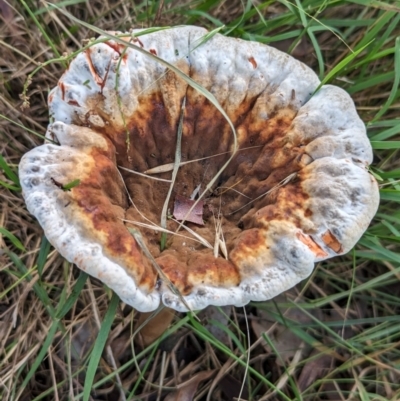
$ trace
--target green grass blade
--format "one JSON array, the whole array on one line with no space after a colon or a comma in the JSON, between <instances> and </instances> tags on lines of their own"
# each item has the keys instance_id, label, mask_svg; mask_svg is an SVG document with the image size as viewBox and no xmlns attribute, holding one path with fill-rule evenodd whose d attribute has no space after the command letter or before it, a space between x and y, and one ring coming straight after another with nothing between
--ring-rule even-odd
<instances>
[{"instance_id":1,"label":"green grass blade","mask_svg":"<svg viewBox=\"0 0 400 401\"><path fill-rule=\"evenodd\" d=\"M230 337L233 342L243 354L247 352L243 345L240 341L236 334L231 331L228 326L225 325L216 320L210 318L209 323L210 324L211 324L224 332ZM211 332L210 335L211 337Z\"/></svg>"},{"instance_id":2,"label":"green grass blade","mask_svg":"<svg viewBox=\"0 0 400 401\"><path fill-rule=\"evenodd\" d=\"M192 317L190 319L191 324L190 328L201 338L205 341L207 341L214 347L220 350L233 359L241 365L246 368L247 364L244 360L236 356L227 346L223 344L212 336L205 328ZM276 390L278 394L283 398L280 399L287 401L291 400L284 393L275 387L273 383L268 380L256 370L249 366L249 372L264 383L271 388Z\"/></svg>"},{"instance_id":3,"label":"green grass blade","mask_svg":"<svg viewBox=\"0 0 400 401\"><path fill-rule=\"evenodd\" d=\"M1 154L0 155L0 167L4 172L7 178L11 180L18 188L20 188L20 184L19 179L17 175L8 165L8 164Z\"/></svg>"},{"instance_id":4,"label":"green grass blade","mask_svg":"<svg viewBox=\"0 0 400 401\"><path fill-rule=\"evenodd\" d=\"M99 332L94 345L90 358L84 383L83 398L84 401L89 401L90 393L92 389L93 383L95 376L100 360L103 351L105 346L112 323L113 323L117 307L119 303L119 298L114 292L108 308L106 313Z\"/></svg>"},{"instance_id":5,"label":"green grass blade","mask_svg":"<svg viewBox=\"0 0 400 401\"><path fill-rule=\"evenodd\" d=\"M389 96L386 102L375 116L372 121L377 121L380 117L386 113L398 95L398 91L400 80L400 36L396 38L395 45L395 57L394 76L394 80L392 88Z\"/></svg>"},{"instance_id":6,"label":"green grass blade","mask_svg":"<svg viewBox=\"0 0 400 401\"><path fill-rule=\"evenodd\" d=\"M25 131L29 132L38 137L44 140L47 140L51 142L56 143L50 139L47 139L44 135L40 134L35 131L28 128L23 125L16 122L2 114L0 114L0 118L1 118L15 125L20 128L21 128ZM42 65L37 68L37 70L41 69Z\"/></svg>"},{"instance_id":7,"label":"green grass blade","mask_svg":"<svg viewBox=\"0 0 400 401\"><path fill-rule=\"evenodd\" d=\"M379 176L380 174L381 178L386 179L394 178L395 179L400 178L400 169L394 169L394 170L387 172L383 172L379 171Z\"/></svg>"},{"instance_id":8,"label":"green grass blade","mask_svg":"<svg viewBox=\"0 0 400 401\"><path fill-rule=\"evenodd\" d=\"M65 191L68 191L77 186L80 184L80 179L76 179L64 185L63 185L62 189Z\"/></svg>"},{"instance_id":9,"label":"green grass blade","mask_svg":"<svg viewBox=\"0 0 400 401\"><path fill-rule=\"evenodd\" d=\"M28 13L43 36L46 40L48 44L53 51L57 56L58 57L60 57L60 54L57 49L54 43L47 34L41 23L38 20L35 15L27 4L24 0L20 0L25 9Z\"/></svg>"},{"instance_id":10,"label":"green grass blade","mask_svg":"<svg viewBox=\"0 0 400 401\"><path fill-rule=\"evenodd\" d=\"M81 271L77 280L73 288L72 289L71 293L64 303L59 305L58 310L57 308L56 318L61 319L66 315L76 302L85 284L88 277L87 273Z\"/></svg>"},{"instance_id":11,"label":"green grass blade","mask_svg":"<svg viewBox=\"0 0 400 401\"><path fill-rule=\"evenodd\" d=\"M37 268L39 276L40 278L42 275L43 269L50 251L51 245L45 236L43 236L41 244L37 261Z\"/></svg>"},{"instance_id":12,"label":"green grass blade","mask_svg":"<svg viewBox=\"0 0 400 401\"><path fill-rule=\"evenodd\" d=\"M61 301L57 308L56 315L50 328L45 340L42 345L41 349L36 357L34 362L31 367L22 384L21 389L24 389L33 376L43 360L47 353L49 348L53 342L54 337L60 324L60 319L65 316L75 303L80 293L83 288L87 278L87 274L82 271L76 283L73 288L71 295L67 298L65 302ZM59 299L64 299L66 293L67 287L64 287L61 295Z\"/></svg>"},{"instance_id":13,"label":"green grass blade","mask_svg":"<svg viewBox=\"0 0 400 401\"><path fill-rule=\"evenodd\" d=\"M396 202L400 202L400 191L392 189L381 189L380 192L380 196L381 200L392 201Z\"/></svg>"},{"instance_id":14,"label":"green grass blade","mask_svg":"<svg viewBox=\"0 0 400 401\"><path fill-rule=\"evenodd\" d=\"M55 311L52 305L52 303L46 290L45 290L40 282L35 282L33 288L37 296L46 308L49 314L53 318L55 318ZM21 260L15 253L4 250L4 251L9 257L14 264L21 273L25 275L29 271L25 265ZM29 283L32 279L32 275L27 275L27 280Z\"/></svg>"},{"instance_id":15,"label":"green grass blade","mask_svg":"<svg viewBox=\"0 0 400 401\"><path fill-rule=\"evenodd\" d=\"M400 149L400 141L371 141L372 148L375 149L381 149L379 150L388 149Z\"/></svg>"},{"instance_id":16,"label":"green grass blade","mask_svg":"<svg viewBox=\"0 0 400 401\"><path fill-rule=\"evenodd\" d=\"M380 141L388 139L400 133L400 123L388 129L383 131L378 134L371 136L370 139L372 141Z\"/></svg>"},{"instance_id":17,"label":"green grass blade","mask_svg":"<svg viewBox=\"0 0 400 401\"><path fill-rule=\"evenodd\" d=\"M23 252L27 252L26 251L23 245L17 237L13 234L9 232L9 231L2 227L0 227L0 234L9 239L14 246Z\"/></svg>"},{"instance_id":18,"label":"green grass blade","mask_svg":"<svg viewBox=\"0 0 400 401\"><path fill-rule=\"evenodd\" d=\"M349 55L335 66L325 77L321 82L320 84L314 92L314 94L324 85L331 81L334 77L342 71L361 53L373 42L371 41L353 53Z\"/></svg>"},{"instance_id":19,"label":"green grass blade","mask_svg":"<svg viewBox=\"0 0 400 401\"><path fill-rule=\"evenodd\" d=\"M17 187L13 185L11 185L1 180L0 181L0 186L4 186L3 187L8 189L12 191L19 192L21 191L21 187Z\"/></svg>"},{"instance_id":20,"label":"green grass blade","mask_svg":"<svg viewBox=\"0 0 400 401\"><path fill-rule=\"evenodd\" d=\"M3 272L14 276L18 278L13 284L7 287L4 291L0 293L0 300L4 298L10 291L22 283L22 281L26 279L27 276L31 274L34 270L34 268L28 270L25 274L21 274L17 272L8 270L9 269L4 269Z\"/></svg>"},{"instance_id":21,"label":"green grass blade","mask_svg":"<svg viewBox=\"0 0 400 401\"><path fill-rule=\"evenodd\" d=\"M25 388L37 370L47 353L49 348L53 342L54 337L57 331L59 321L55 319L49 329L48 333L44 342L29 371L25 377L20 389L21 392Z\"/></svg>"}]
</instances>

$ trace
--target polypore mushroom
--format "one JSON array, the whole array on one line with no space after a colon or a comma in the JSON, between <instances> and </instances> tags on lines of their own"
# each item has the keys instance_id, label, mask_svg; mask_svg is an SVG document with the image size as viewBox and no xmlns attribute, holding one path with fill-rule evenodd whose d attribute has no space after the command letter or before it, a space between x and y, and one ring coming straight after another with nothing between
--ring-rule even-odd
<instances>
[{"instance_id":1,"label":"polypore mushroom","mask_svg":"<svg viewBox=\"0 0 400 401\"><path fill-rule=\"evenodd\" d=\"M207 31L196 27L178 27L127 39L132 45L105 38L77 56L49 95L50 114L53 121L48 128L47 137L60 144L47 143L29 151L20 162L20 176L24 197L29 211L36 216L48 239L64 257L108 285L127 303L141 311L155 310L161 301L175 310L200 309L210 305L241 305L274 297L310 275L316 262L348 252L355 245L376 212L379 200L377 183L366 169L372 158L372 151L362 123L348 94L337 86L325 85L313 94L320 83L315 74L302 63L279 51L261 44L215 35L200 43ZM176 198L188 198L201 185L204 225L174 220L171 216ZM235 153L235 136L225 116L200 92L149 53L172 64L207 90L217 99L236 129L238 151ZM171 171L149 176L145 171L175 162L178 132L183 132L179 148L181 164L175 163L177 177L171 183ZM166 226L160 228L161 214L171 185ZM217 179L209 191L203 192L207 184L217 174ZM67 191L66 184L78 179L80 183ZM165 248L160 248L161 236L167 239ZM229 158L230 163L220 171ZM128 227L136 230L133 236Z\"/></svg>"}]
</instances>

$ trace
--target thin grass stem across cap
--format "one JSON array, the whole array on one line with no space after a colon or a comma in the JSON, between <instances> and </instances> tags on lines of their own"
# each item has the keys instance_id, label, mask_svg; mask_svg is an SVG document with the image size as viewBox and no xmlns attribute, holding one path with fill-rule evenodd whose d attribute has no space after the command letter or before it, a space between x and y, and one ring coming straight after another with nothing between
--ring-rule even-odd
<instances>
[{"instance_id":1,"label":"thin grass stem across cap","mask_svg":"<svg viewBox=\"0 0 400 401\"><path fill-rule=\"evenodd\" d=\"M161 303L180 311L201 309L209 305L242 305L271 298L309 276L316 262L348 252L367 228L378 207L378 185L367 169L372 160L372 149L349 94L337 87L326 84L316 91L321 83L311 69L286 54L262 44L229 38L216 34L210 35L202 28L187 26L152 32L134 31L132 35L106 36L78 54L48 97L52 121L46 135L58 144L47 143L31 150L22 159L19 171L24 197L29 211L36 216L50 242L67 259L108 285L127 303L141 311L154 311Z\"/></svg>"}]
</instances>

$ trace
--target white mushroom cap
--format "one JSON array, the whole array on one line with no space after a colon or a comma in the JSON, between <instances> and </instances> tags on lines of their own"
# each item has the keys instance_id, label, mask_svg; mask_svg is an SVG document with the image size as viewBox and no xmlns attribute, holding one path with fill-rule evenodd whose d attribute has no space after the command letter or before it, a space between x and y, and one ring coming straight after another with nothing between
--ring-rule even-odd
<instances>
[{"instance_id":1,"label":"white mushroom cap","mask_svg":"<svg viewBox=\"0 0 400 401\"><path fill-rule=\"evenodd\" d=\"M181 149L182 161L204 158L204 160L180 166L173 194L189 197L195 188L211 179L228 159L233 148L233 135L227 121L208 100L162 64L145 54L112 40L96 44L76 57L49 96L50 115L55 122L49 125L47 136L61 145L45 144L27 152L20 163L20 178L27 207L37 218L50 242L68 260L109 286L127 303L141 311L152 311L161 303L177 310L200 309L210 305L243 305L252 300L260 301L272 298L310 275L316 262L348 252L363 234L377 210L379 199L377 183L365 168L372 162L372 151L362 123L348 94L336 86L326 85L312 96L319 84L318 78L308 67L278 50L256 43L215 35L199 46L199 41L208 31L195 27L178 27L137 37L133 43L177 67L213 94L236 127L239 150L214 187L215 191L203 197L205 226L187 225L210 243L215 242L215 218L220 217L228 254L227 260L192 239L169 235L166 250L160 251L160 232L128 224L125 220L159 224L163 205L170 184L119 170L117 166L143 173L147 169L174 162L178 126L183 98L186 98ZM139 230L156 263L181 294L176 293L168 282L162 279L143 248L128 231L128 225ZM80 184L67 191L62 187L78 178ZM174 231L178 225L169 219L168 229ZM163 173L159 177L169 180L172 173ZM169 207L173 209L173 195Z\"/></svg>"}]
</instances>

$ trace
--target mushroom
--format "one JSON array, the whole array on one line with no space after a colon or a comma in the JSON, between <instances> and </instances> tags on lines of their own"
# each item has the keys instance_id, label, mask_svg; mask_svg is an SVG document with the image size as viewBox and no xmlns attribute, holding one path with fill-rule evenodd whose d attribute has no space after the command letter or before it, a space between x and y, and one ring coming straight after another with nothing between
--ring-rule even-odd
<instances>
[{"instance_id":1,"label":"mushroom","mask_svg":"<svg viewBox=\"0 0 400 401\"><path fill-rule=\"evenodd\" d=\"M136 46L131 46L116 39L104 38L77 56L48 97L52 122L47 131L48 142L29 151L20 162L20 178L27 207L40 223L49 241L65 258L112 288L122 300L140 311L154 311L161 302L177 311L198 310L210 305L244 305L250 301L267 300L290 288L310 275L316 262L348 252L363 234L377 210L379 199L377 182L366 170L372 159L372 150L362 123L348 94L337 86L325 85L316 91L320 83L313 70L288 55L266 45L215 35L205 40L206 29L188 26L140 35L140 29L125 39ZM175 198L189 198L200 185L203 225L172 218ZM209 99L157 59L165 60L190 77L215 97L236 129L235 136L227 120ZM177 178L171 182L171 170L151 175L146 171L173 164ZM169 212L165 227L160 224L166 198ZM179 146L180 164L175 163L179 129L183 134ZM205 191L207 184L216 175L215 183ZM161 247L162 238L166 238L165 248Z\"/></svg>"}]
</instances>

